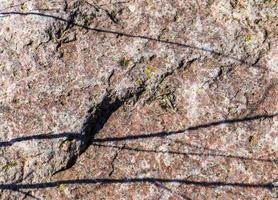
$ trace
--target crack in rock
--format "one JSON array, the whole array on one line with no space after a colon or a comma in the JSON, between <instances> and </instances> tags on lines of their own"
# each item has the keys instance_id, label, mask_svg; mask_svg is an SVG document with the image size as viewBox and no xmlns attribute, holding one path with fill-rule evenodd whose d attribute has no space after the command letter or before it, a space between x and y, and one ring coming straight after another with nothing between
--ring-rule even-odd
<instances>
[{"instance_id":1,"label":"crack in rock","mask_svg":"<svg viewBox=\"0 0 278 200\"><path fill-rule=\"evenodd\" d=\"M115 166L115 162L120 152L124 149L126 145L125 144L117 150L111 162L111 168L112 168L109 174L109 177L112 176L113 172L114 174Z\"/></svg>"}]
</instances>

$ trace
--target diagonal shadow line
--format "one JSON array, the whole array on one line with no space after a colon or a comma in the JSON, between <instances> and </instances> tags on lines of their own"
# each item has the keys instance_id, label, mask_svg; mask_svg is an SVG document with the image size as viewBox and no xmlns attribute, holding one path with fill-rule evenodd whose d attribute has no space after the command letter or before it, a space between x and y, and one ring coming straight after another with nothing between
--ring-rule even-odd
<instances>
[{"instance_id":1,"label":"diagonal shadow line","mask_svg":"<svg viewBox=\"0 0 278 200\"><path fill-rule=\"evenodd\" d=\"M51 188L56 187L63 184L64 185L77 184L81 185L82 184L103 184L101 185L110 184L120 184L147 183L151 184L162 183L176 183L195 186L206 187L224 187L222 186L241 188L249 188L266 189L271 190L278 187L271 182L267 183L253 183L231 182L227 182L217 181L213 182L203 181L195 181L184 179L167 179L147 177L145 178L133 178L111 179L106 178L94 179L87 179L65 180L61 180L52 182L20 184L12 184L14 183L6 184L0 184L0 190L14 190L34 189Z\"/></svg>"},{"instance_id":2,"label":"diagonal shadow line","mask_svg":"<svg viewBox=\"0 0 278 200\"><path fill-rule=\"evenodd\" d=\"M210 157L208 156L217 157L222 157L230 159L235 159L246 160L264 162L274 162L274 163L278 162L278 159L267 159L259 158L247 157L243 156L229 155L217 153L204 153L188 152L184 152L168 150L168 151L159 150L155 150L138 148L126 147L125 145L124 147L115 145L109 145L96 143L92 143L93 146L95 146L107 148L114 148L122 150L133 151L137 152L156 153L168 154L177 155L187 156L189 155L193 156Z\"/></svg>"},{"instance_id":3,"label":"diagonal shadow line","mask_svg":"<svg viewBox=\"0 0 278 200\"><path fill-rule=\"evenodd\" d=\"M175 131L171 131L169 132L165 131L154 133L143 134L137 135L131 135L120 137L111 137L96 139L92 138L91 142L100 142L98 143L105 142L122 141L133 140L146 139L150 138L165 137L169 136L183 133L186 131L193 131L195 130L207 128L224 124L231 124L249 122L257 120L264 119L272 118L278 115L278 114L272 114L270 115L257 115L252 117L248 117L237 119L230 119L213 122L189 127L186 129L179 130ZM43 134L27 136L15 138L8 141L4 141L0 142L0 147L4 147L11 146L16 143L19 142L33 140L55 139L62 138L72 139L79 140L83 140L84 138L83 134L77 133L61 133L59 134Z\"/></svg>"},{"instance_id":4,"label":"diagonal shadow line","mask_svg":"<svg viewBox=\"0 0 278 200\"><path fill-rule=\"evenodd\" d=\"M24 141L35 140L55 139L62 138L66 138L70 140L71 139L81 140L82 139L82 135L78 133L61 133L57 134L42 134L26 136L15 138L8 141L4 141L0 142L0 147L4 147L11 146L16 143Z\"/></svg>"},{"instance_id":5,"label":"diagonal shadow line","mask_svg":"<svg viewBox=\"0 0 278 200\"><path fill-rule=\"evenodd\" d=\"M219 56L225 57L236 61L242 64L244 64L250 66L254 66L257 64L246 62L245 60L241 59L215 51L216 50L208 49L203 47L199 47L191 45L185 43L181 43L173 41L159 39L143 35L135 35L128 33L118 31L114 30L110 30L97 28L93 28L86 26L82 24L75 23L73 19L69 20L58 16L54 16L46 13L30 12L0 12L0 15L6 16L13 15L20 15L25 16L32 15L51 18L57 20L82 28L88 30L102 33L113 34L118 36L122 36L130 38L133 38L146 39L146 40L158 42L166 44L173 45L185 48L189 48L193 49L210 53Z\"/></svg>"},{"instance_id":6,"label":"diagonal shadow line","mask_svg":"<svg viewBox=\"0 0 278 200\"><path fill-rule=\"evenodd\" d=\"M120 137L110 137L97 139L93 139L92 142L106 142L121 141L134 140L151 138L164 137L180 134L185 132L186 131L194 131L200 129L202 129L225 124L233 124L238 123L249 122L257 120L264 119L272 118L278 115L278 114L273 114L271 115L257 115L252 117L248 117L237 119L230 119L218 121L200 125L188 127L188 128L175 131L165 131L161 132L144 134L136 135L131 135Z\"/></svg>"}]
</instances>

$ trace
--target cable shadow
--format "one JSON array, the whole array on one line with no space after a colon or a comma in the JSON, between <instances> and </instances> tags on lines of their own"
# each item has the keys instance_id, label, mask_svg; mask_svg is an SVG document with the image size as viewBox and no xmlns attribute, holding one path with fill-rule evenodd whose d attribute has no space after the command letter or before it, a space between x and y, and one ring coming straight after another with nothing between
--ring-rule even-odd
<instances>
[{"instance_id":1,"label":"cable shadow","mask_svg":"<svg viewBox=\"0 0 278 200\"><path fill-rule=\"evenodd\" d=\"M42 134L26 136L15 138L8 141L1 141L0 144L0 148L2 147L6 147L14 145L13 144L25 141L37 140L41 140L56 139L63 138L71 140L71 139L80 140L82 139L82 135L78 133L60 133L58 134Z\"/></svg>"},{"instance_id":2,"label":"cable shadow","mask_svg":"<svg viewBox=\"0 0 278 200\"><path fill-rule=\"evenodd\" d=\"M165 151L161 150L157 150L138 148L134 148L130 147L113 145L109 145L97 143L92 143L93 146L103 147L106 148L115 148L115 149L131 151L137 152L156 153L167 154L176 155L187 156L191 156L210 157L221 157L229 159L234 159L254 161L265 162L269 162L273 163L278 162L278 159L268 159L258 158L239 156L233 155L229 155L217 153L205 153L187 152L175 151L169 150Z\"/></svg>"},{"instance_id":3,"label":"cable shadow","mask_svg":"<svg viewBox=\"0 0 278 200\"><path fill-rule=\"evenodd\" d=\"M0 190L12 190L14 191L30 189L41 189L57 187L57 186L64 185L76 184L80 185L85 184L100 184L104 185L111 184L126 184L143 183L147 184L166 183L176 183L195 186L206 187L224 187L222 186L241 188L249 188L266 189L271 190L278 187L271 183L251 183L231 182L227 182L217 181L213 182L203 181L195 181L184 179L167 179L147 177L145 178L132 178L112 179L108 178L92 179L85 179L67 180L63 180L51 182L38 183L22 184L13 184L15 183L7 184L0 184Z\"/></svg>"},{"instance_id":4,"label":"cable shadow","mask_svg":"<svg viewBox=\"0 0 278 200\"><path fill-rule=\"evenodd\" d=\"M165 131L154 133L143 134L137 135L131 135L120 137L110 137L97 139L93 139L92 143L93 142L105 142L124 141L135 140L151 138L156 138L161 137L161 138L173 135L175 135L183 133L187 131L194 131L200 129L208 128L225 124L231 124L249 122L257 120L264 119L272 118L278 115L278 114L273 114L271 115L257 115L252 117L248 117L237 119L230 119L213 122L205 124L198 125L189 127L188 128L175 131Z\"/></svg>"},{"instance_id":5,"label":"cable shadow","mask_svg":"<svg viewBox=\"0 0 278 200\"><path fill-rule=\"evenodd\" d=\"M151 41L158 42L166 44L173 45L184 48L190 48L195 50L202 51L216 55L228 58L238 62L252 67L256 65L257 61L254 63L249 63L242 59L239 59L235 57L210 49L209 49L202 47L195 46L184 43L180 43L173 41L166 40L160 39L155 38L143 35L135 35L128 33L123 32L114 30L109 30L97 28L93 28L86 26L83 24L79 24L74 22L74 19L66 19L58 16L54 16L46 13L32 12L16 12L10 11L12 12L0 12L0 15L4 15L1 17L7 17L11 15L17 15L26 16L31 15L45 17L50 18L67 23L68 27L70 26L74 26L82 28L90 31L94 31L96 32L110 34L131 38L143 39Z\"/></svg>"},{"instance_id":6,"label":"cable shadow","mask_svg":"<svg viewBox=\"0 0 278 200\"><path fill-rule=\"evenodd\" d=\"M86 131L92 131L93 133L90 139L86 138L86 141L82 141L89 144L94 143L112 142L119 141L124 141L144 139L153 138L157 138L161 137L161 138L173 135L181 134L187 131L189 132L201 129L213 127L225 124L230 124L250 122L257 120L261 120L268 119L272 118L278 115L278 114L264 115L259 115L237 119L230 119L212 122L210 123L193 126L188 127L188 128L175 131L164 131L155 133L151 133L136 135L129 135L121 137L94 138L97 133L101 130L105 123L114 111L118 109L121 106L122 102L116 102L111 106L107 107L108 103L105 101L100 107L96 115L91 119L89 119L87 124L86 124L84 129L89 129ZM42 140L63 138L67 139L84 140L84 136L80 133L61 133L57 134L45 134L33 135L15 138L8 141L0 141L0 147L4 147L11 146L16 143L25 141L34 140ZM96 127L92 127L93 124ZM107 101L110 101L109 98Z\"/></svg>"}]
</instances>

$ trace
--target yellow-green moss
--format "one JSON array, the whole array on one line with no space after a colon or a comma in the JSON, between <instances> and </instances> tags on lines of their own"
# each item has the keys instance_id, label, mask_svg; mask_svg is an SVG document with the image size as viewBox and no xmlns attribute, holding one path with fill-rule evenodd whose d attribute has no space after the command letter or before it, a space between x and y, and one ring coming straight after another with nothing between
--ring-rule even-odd
<instances>
[{"instance_id":1,"label":"yellow-green moss","mask_svg":"<svg viewBox=\"0 0 278 200\"><path fill-rule=\"evenodd\" d=\"M254 37L255 36L249 35L248 34L245 38L245 40L247 43L251 43L253 41Z\"/></svg>"},{"instance_id":2,"label":"yellow-green moss","mask_svg":"<svg viewBox=\"0 0 278 200\"><path fill-rule=\"evenodd\" d=\"M156 67L152 66L153 65L149 65L145 68L145 72L144 70L147 79L151 79L153 74L156 70Z\"/></svg>"},{"instance_id":3,"label":"yellow-green moss","mask_svg":"<svg viewBox=\"0 0 278 200\"><path fill-rule=\"evenodd\" d=\"M17 165L17 163L16 162L12 162L10 163L5 164L7 165L2 166L2 170L5 172L9 171L9 170Z\"/></svg>"}]
</instances>

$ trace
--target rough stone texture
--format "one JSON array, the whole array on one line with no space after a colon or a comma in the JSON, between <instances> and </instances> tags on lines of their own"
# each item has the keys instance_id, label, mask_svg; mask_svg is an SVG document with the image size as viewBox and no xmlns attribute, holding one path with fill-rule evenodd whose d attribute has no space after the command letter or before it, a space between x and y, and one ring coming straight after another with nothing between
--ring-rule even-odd
<instances>
[{"instance_id":1,"label":"rough stone texture","mask_svg":"<svg viewBox=\"0 0 278 200\"><path fill-rule=\"evenodd\" d=\"M192 199L277 199L278 173L278 131L278 27L278 3L274 0L233 0L181 1L175 0L153 1L107 1L86 1L0 0L0 135L0 179L1 199Z\"/></svg>"}]
</instances>

